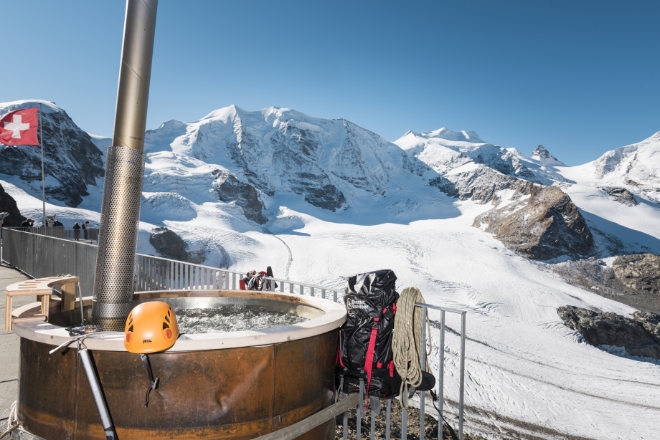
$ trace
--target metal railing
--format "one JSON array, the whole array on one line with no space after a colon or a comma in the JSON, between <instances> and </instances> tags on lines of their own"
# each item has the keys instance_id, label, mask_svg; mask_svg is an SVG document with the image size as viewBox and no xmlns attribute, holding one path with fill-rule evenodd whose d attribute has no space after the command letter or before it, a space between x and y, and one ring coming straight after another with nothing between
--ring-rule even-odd
<instances>
[{"instance_id":1,"label":"metal railing","mask_svg":"<svg viewBox=\"0 0 660 440\"><path fill-rule=\"evenodd\" d=\"M36 230L41 228L35 228L31 231L16 229L2 228L3 246L2 259L11 265L31 277L36 278L64 274L76 274L80 279L81 289L86 295L90 295L93 289L95 273L97 246L79 241L73 241L46 235L37 234ZM43 228L48 230L61 228Z\"/></svg>"},{"instance_id":2,"label":"metal railing","mask_svg":"<svg viewBox=\"0 0 660 440\"><path fill-rule=\"evenodd\" d=\"M99 229L95 228L77 229L78 233L76 235L76 230L69 228L48 226L50 227L15 227L10 229L27 232L31 232L39 235L43 235L70 240L79 240L90 244L98 242Z\"/></svg>"},{"instance_id":3,"label":"metal railing","mask_svg":"<svg viewBox=\"0 0 660 440\"><path fill-rule=\"evenodd\" d=\"M95 273L97 246L80 241L57 237L50 234L54 228L32 228L28 230L2 228L2 259L33 278L68 273L80 276L82 291L89 295L93 291ZM147 255L136 254L134 287L136 291L192 289L234 290L239 289L241 279L246 276L246 272L240 272ZM427 304L414 304L422 309L422 319L425 323L430 311L439 312L441 321L432 321L439 330L438 351L437 381L436 386L439 404L437 408L438 422L438 439L442 439L444 412L444 381L446 357L446 313L460 315L460 348L457 355L459 364L458 431L459 440L463 440L464 408L464 383L466 328L466 311ZM324 298L342 303L344 292L332 288L265 276L267 290ZM359 405L357 410L356 437L361 438L361 418L366 415L363 407L364 385L361 380ZM420 393L419 400L420 422L419 439L424 440L424 420L426 409L426 393ZM390 423L391 399L386 400L386 439L390 440ZM407 439L407 410L402 407L401 438ZM377 414L372 406L370 413L370 439L374 440L375 432L374 421ZM428 338L426 326L422 326L422 346L426 347ZM426 350L422 350L420 362L422 369L427 368ZM347 439L347 415L344 414L343 438Z\"/></svg>"}]
</instances>

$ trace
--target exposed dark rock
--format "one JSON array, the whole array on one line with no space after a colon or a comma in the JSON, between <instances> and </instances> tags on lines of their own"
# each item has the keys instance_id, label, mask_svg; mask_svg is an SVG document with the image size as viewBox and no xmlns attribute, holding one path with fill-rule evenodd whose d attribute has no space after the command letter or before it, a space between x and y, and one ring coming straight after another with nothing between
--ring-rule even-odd
<instances>
[{"instance_id":1,"label":"exposed dark rock","mask_svg":"<svg viewBox=\"0 0 660 440\"><path fill-rule=\"evenodd\" d=\"M332 211L339 209L345 204L345 196L335 186L329 183L320 187L313 184L309 185L308 183L313 183L314 181L306 181L301 180L299 186L293 186L294 190L299 189L300 193L304 194L304 200L314 206Z\"/></svg>"},{"instance_id":2,"label":"exposed dark rock","mask_svg":"<svg viewBox=\"0 0 660 440\"><path fill-rule=\"evenodd\" d=\"M460 197L460 194L455 184L443 176L439 175L439 176L429 180L429 185L435 187L447 195L451 197Z\"/></svg>"},{"instance_id":3,"label":"exposed dark rock","mask_svg":"<svg viewBox=\"0 0 660 440\"><path fill-rule=\"evenodd\" d=\"M593 292L608 295L619 295L625 293L629 293L626 288L616 277L612 268L607 266L603 260L593 257L585 259L570 260L553 265L552 269L559 274L570 283L579 285Z\"/></svg>"},{"instance_id":4,"label":"exposed dark rock","mask_svg":"<svg viewBox=\"0 0 660 440\"><path fill-rule=\"evenodd\" d=\"M590 291L631 306L637 309L654 313L660 313L660 293L657 287L660 270L653 264L657 264L658 256L650 254L620 256L615 261L619 274L602 260L594 258L570 260L550 265L551 269L560 275L569 283L581 286ZM637 261L641 262L641 269L637 268ZM626 283L621 280L626 278ZM645 255L648 258L641 258ZM624 262L634 260L629 263Z\"/></svg>"},{"instance_id":5,"label":"exposed dark rock","mask_svg":"<svg viewBox=\"0 0 660 440\"><path fill-rule=\"evenodd\" d=\"M630 290L636 293L645 293L660 294L660 256L648 253L618 256L613 263L613 271L617 279Z\"/></svg>"},{"instance_id":6,"label":"exposed dark rock","mask_svg":"<svg viewBox=\"0 0 660 440\"><path fill-rule=\"evenodd\" d=\"M185 261L188 254L186 250L187 245L185 243L176 233L166 228L155 228L149 239L150 244L162 255L165 257L181 261Z\"/></svg>"},{"instance_id":7,"label":"exposed dark rock","mask_svg":"<svg viewBox=\"0 0 660 440\"><path fill-rule=\"evenodd\" d=\"M606 313L569 306L559 307L557 313L568 327L580 333L590 343L597 346L606 345L626 348L627 353L634 356L649 357L660 359L660 315L651 313L637 312L630 318L612 313Z\"/></svg>"},{"instance_id":8,"label":"exposed dark rock","mask_svg":"<svg viewBox=\"0 0 660 440\"><path fill-rule=\"evenodd\" d=\"M42 124L46 180L48 184L45 190L47 199L59 200L69 206L77 206L88 193L87 185L95 184L97 178L102 177L104 173L102 153L91 140L90 136L79 128L62 109L55 111L45 105L41 120ZM41 155L39 146L4 146L0 147L0 173L19 176L28 183L32 183L34 188L41 187ZM14 110L11 106L5 110Z\"/></svg>"},{"instance_id":9,"label":"exposed dark rock","mask_svg":"<svg viewBox=\"0 0 660 440\"><path fill-rule=\"evenodd\" d=\"M180 261L184 261L196 264L202 263L205 258L205 252L202 250L187 252L187 245L181 237L174 232L164 227L154 229L149 239L150 244L164 257Z\"/></svg>"},{"instance_id":10,"label":"exposed dark rock","mask_svg":"<svg viewBox=\"0 0 660 440\"><path fill-rule=\"evenodd\" d=\"M5 192L4 188L0 184L0 213L5 212L9 214L4 220L3 225L5 227L19 227L25 219L20 213L20 212L15 201L9 194Z\"/></svg>"},{"instance_id":11,"label":"exposed dark rock","mask_svg":"<svg viewBox=\"0 0 660 440\"><path fill-rule=\"evenodd\" d=\"M628 206L633 206L639 204L631 192L624 188L616 187L601 187L601 189L607 193L611 198L620 203L624 204Z\"/></svg>"},{"instance_id":12,"label":"exposed dark rock","mask_svg":"<svg viewBox=\"0 0 660 440\"><path fill-rule=\"evenodd\" d=\"M485 203L493 201L496 196L496 192L506 189L513 189L522 194L528 194L533 185L531 182L507 175L484 166L474 170L463 173L459 173L451 176L451 178L437 177L431 180L429 184L436 187L448 195L456 197L462 200L471 199L475 201Z\"/></svg>"},{"instance_id":13,"label":"exposed dark rock","mask_svg":"<svg viewBox=\"0 0 660 440\"><path fill-rule=\"evenodd\" d=\"M246 218L260 224L264 224L268 221L262 212L263 206L258 196L257 190L249 184L241 182L234 176L224 171L217 170L214 174L217 177L213 185L220 200L226 202L234 202L243 209L244 214Z\"/></svg>"},{"instance_id":14,"label":"exposed dark rock","mask_svg":"<svg viewBox=\"0 0 660 440\"><path fill-rule=\"evenodd\" d=\"M590 254L593 248L593 237L584 219L568 195L556 187L542 187L531 184L519 192L529 191L530 197L517 200L500 208L496 208L477 217L474 223L477 227L483 224L487 225L486 230L492 233L509 248L529 258L541 260L551 259L564 255L578 256Z\"/></svg>"}]
</instances>

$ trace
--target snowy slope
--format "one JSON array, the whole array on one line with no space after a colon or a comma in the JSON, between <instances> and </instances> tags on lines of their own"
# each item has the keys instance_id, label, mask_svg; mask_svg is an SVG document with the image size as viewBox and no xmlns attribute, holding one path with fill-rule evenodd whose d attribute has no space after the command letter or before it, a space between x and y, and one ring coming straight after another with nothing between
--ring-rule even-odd
<instances>
[{"instance_id":1,"label":"snowy slope","mask_svg":"<svg viewBox=\"0 0 660 440\"><path fill-rule=\"evenodd\" d=\"M569 435L591 439L655 439L660 418L660 363L617 356L584 343L577 334L564 326L555 309L570 304L628 315L633 309L564 282L544 266L513 254L489 234L471 225L475 217L492 206L473 201L449 198L427 183L431 178L463 175L477 169L489 169L502 176L554 183L569 193L593 225L610 229L624 240L643 241L654 247L660 239L658 204L621 205L599 189L601 179L543 156L526 158L515 151L486 143L472 132L453 132L443 129L421 134L409 133L397 141L404 150L347 121L316 119L292 110L271 108L252 113L233 106L215 111L195 123L170 121L147 133L145 146L147 155L139 252L154 253L146 238L154 226L165 225L182 236L194 250L204 250L209 265L221 264L223 247L231 255L230 268L242 271L272 265L276 276L342 289L346 275L390 267L398 276L398 289L417 285L428 302L467 310L466 431L485 433L489 438L564 438ZM218 187L223 172L255 190L268 221L262 225L248 219L236 200L219 200ZM48 204L48 211L57 213L67 226L83 218L98 221L102 184L97 182L80 206L88 210ZM445 385L449 399L444 407L455 416L458 391L458 338L451 332L447 333ZM42 203L20 187L1 180L4 189L16 199L23 214L37 217ZM319 181L334 187L344 200L334 211L318 205L340 199L313 199ZM437 331L434 327L431 361L437 363ZM461 328L457 316L448 315L448 326L455 331ZM109 145L107 139L93 138L97 145ZM301 181L301 172L309 173L308 182Z\"/></svg>"}]
</instances>

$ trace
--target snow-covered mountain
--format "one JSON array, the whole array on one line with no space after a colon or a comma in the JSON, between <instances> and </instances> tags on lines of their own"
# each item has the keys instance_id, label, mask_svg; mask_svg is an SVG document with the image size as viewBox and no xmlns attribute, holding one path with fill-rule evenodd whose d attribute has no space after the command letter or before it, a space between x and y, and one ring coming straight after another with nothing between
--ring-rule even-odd
<instances>
[{"instance_id":1,"label":"snow-covered mountain","mask_svg":"<svg viewBox=\"0 0 660 440\"><path fill-rule=\"evenodd\" d=\"M394 142L400 147L429 165L437 172L453 180L452 177L462 175L475 169L487 167L508 176L519 177L535 182L539 179L524 163L520 154L514 149L507 149L482 141L476 133L472 131L455 132L443 127L435 131L419 133L409 131Z\"/></svg>"},{"instance_id":2,"label":"snow-covered mountain","mask_svg":"<svg viewBox=\"0 0 660 440\"><path fill-rule=\"evenodd\" d=\"M78 206L88 194L88 186L96 184L98 179L104 175L104 166L101 152L92 141L89 135L78 127L64 111L53 103L41 100L0 102L0 115L17 109L40 106L43 142L46 195L48 199L55 200L69 206ZM35 196L41 198L41 151L39 146L7 146L0 143L0 178L13 182Z\"/></svg>"},{"instance_id":3,"label":"snow-covered mountain","mask_svg":"<svg viewBox=\"0 0 660 440\"><path fill-rule=\"evenodd\" d=\"M660 205L660 131L643 141L609 151L596 160L577 167L564 167L560 172L568 179L585 184L587 183L601 187L615 187L624 188L641 199Z\"/></svg>"},{"instance_id":4,"label":"snow-covered mountain","mask_svg":"<svg viewBox=\"0 0 660 440\"><path fill-rule=\"evenodd\" d=\"M565 167L546 149L539 147L529 159L513 149L486 143L473 132L455 132L445 129L419 134L408 132L394 144L347 121L314 118L292 110L273 108L252 112L231 106L213 112L196 122L169 121L146 135L145 151L147 157L138 251L156 253L148 240L155 228L165 226L186 240L188 251L211 265L223 265L241 271L272 266L276 276L342 289L346 275L390 267L398 275L397 288L419 287L428 303L467 309L466 430L494 438L655 439L660 413L660 363L653 359L632 358L615 349L605 350L585 343L581 335L565 326L556 309L568 305L629 316L635 309L560 278L552 269L554 265L533 261L510 250L484 228L474 226L475 218L495 218L490 225L520 225L538 214L541 223L589 225L597 252L608 266L615 255L647 249L660 254L660 207L649 195L659 184L651 178L660 145L651 139L638 144L636 161L627 149L611 162L602 178L592 172L597 166ZM102 184L98 177L77 209L65 205L50 196L47 211L55 213L68 226L82 218L98 222ZM458 337L451 331L446 338L445 411L450 420L455 415L458 390ZM23 215L39 218L41 200L17 174L1 174L0 184L17 201ZM622 184L638 199L638 205L623 204L601 188ZM618 180L603 181L623 171L637 186ZM438 334L434 326L431 336L436 349L429 359L436 363ZM447 315L448 327L457 331L460 324L454 315ZM109 146L110 140L92 137L99 149ZM649 169L639 172L641 149ZM529 217L518 209L533 202ZM547 203L543 216L536 201ZM432 311L431 318L437 326L439 316ZM551 227L557 240L564 234Z\"/></svg>"},{"instance_id":5,"label":"snow-covered mountain","mask_svg":"<svg viewBox=\"0 0 660 440\"><path fill-rule=\"evenodd\" d=\"M145 192L174 192L195 203L221 201L239 206L248 220L264 225L276 213L282 199L286 199L289 206L302 204L306 209L313 208L315 213L355 213L377 209L384 215L410 217L412 208L408 202L414 199L412 189L424 185L422 175L430 170L420 161L407 155L395 145L373 133L345 120L327 120L310 117L290 109L270 108L254 112L246 111L234 105L212 112L198 121L190 123L170 121L146 133L145 146L147 161L145 176ZM426 200L428 193L414 203L421 206L434 206L442 197L439 193ZM209 189L200 194L196 185L190 185L190 178Z\"/></svg>"}]
</instances>

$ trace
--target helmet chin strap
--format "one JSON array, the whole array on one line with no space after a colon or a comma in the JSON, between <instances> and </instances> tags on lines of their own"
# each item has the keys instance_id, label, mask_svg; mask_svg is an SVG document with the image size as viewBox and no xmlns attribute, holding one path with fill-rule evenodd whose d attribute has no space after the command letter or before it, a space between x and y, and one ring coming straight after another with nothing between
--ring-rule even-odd
<instances>
[{"instance_id":1,"label":"helmet chin strap","mask_svg":"<svg viewBox=\"0 0 660 440\"><path fill-rule=\"evenodd\" d=\"M140 356L147 371L150 382L150 385L146 392L145 403L145 407L148 407L149 401L150 392L158 387L159 382L159 378L154 378L151 367L149 359L147 354L141 353Z\"/></svg>"}]
</instances>

